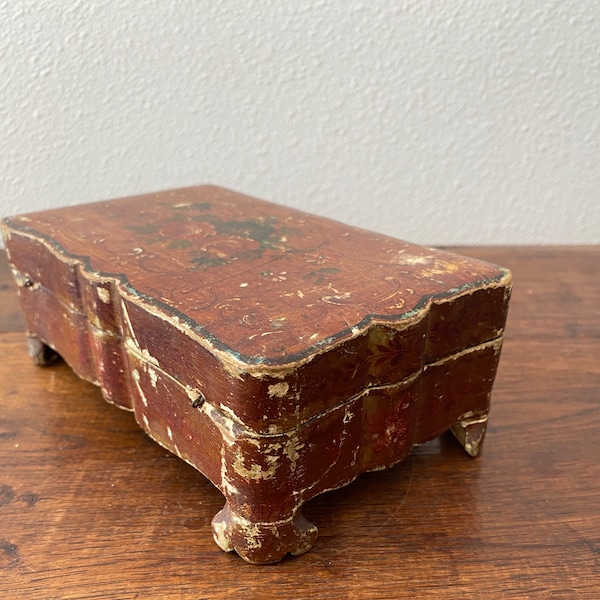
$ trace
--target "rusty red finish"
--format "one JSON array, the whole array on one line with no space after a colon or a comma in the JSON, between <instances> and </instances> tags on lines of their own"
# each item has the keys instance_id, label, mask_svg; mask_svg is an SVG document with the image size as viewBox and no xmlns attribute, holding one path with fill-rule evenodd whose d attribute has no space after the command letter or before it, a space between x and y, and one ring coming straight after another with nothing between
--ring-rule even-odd
<instances>
[{"instance_id":1,"label":"rusty red finish","mask_svg":"<svg viewBox=\"0 0 600 600\"><path fill-rule=\"evenodd\" d=\"M470 454L476 455L482 443L510 294L510 274L505 269L476 260L412 244L212 186L202 186L40 212L4 220L3 231L38 361L52 348L64 358L80 376L99 385L107 401L134 411L138 423L151 437L201 471L223 492L228 502L212 523L217 544L255 563L275 562L288 553L306 552L316 537L316 528L302 517L301 505L316 494L347 484L364 471L390 466L407 455L414 444L426 441L451 428Z\"/></svg>"}]
</instances>

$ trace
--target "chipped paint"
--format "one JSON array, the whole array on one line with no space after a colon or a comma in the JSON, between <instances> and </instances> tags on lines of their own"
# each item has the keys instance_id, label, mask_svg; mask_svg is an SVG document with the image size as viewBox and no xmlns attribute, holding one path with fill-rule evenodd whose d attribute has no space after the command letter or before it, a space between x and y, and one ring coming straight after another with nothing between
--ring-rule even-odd
<instances>
[{"instance_id":1,"label":"chipped paint","mask_svg":"<svg viewBox=\"0 0 600 600\"><path fill-rule=\"evenodd\" d=\"M221 411L230 419L237 425L244 426L244 422L233 410L230 406L227 406L220 402L219 406Z\"/></svg>"},{"instance_id":2,"label":"chipped paint","mask_svg":"<svg viewBox=\"0 0 600 600\"><path fill-rule=\"evenodd\" d=\"M242 453L239 449L235 452L232 466L234 471L240 476L248 481L255 480L262 480L273 479L275 476L279 466L279 457L271 455L263 454L263 457L269 465L265 468L256 463L251 463L249 467L246 467L245 460Z\"/></svg>"},{"instance_id":3,"label":"chipped paint","mask_svg":"<svg viewBox=\"0 0 600 600\"><path fill-rule=\"evenodd\" d=\"M246 526L242 526L246 543L246 549L249 550L257 549L261 548L261 532L258 524L249 522Z\"/></svg>"},{"instance_id":4,"label":"chipped paint","mask_svg":"<svg viewBox=\"0 0 600 600\"><path fill-rule=\"evenodd\" d=\"M100 340L102 340L111 335L106 331L96 326L96 322L95 324L94 322L90 328L92 335L96 338Z\"/></svg>"},{"instance_id":5,"label":"chipped paint","mask_svg":"<svg viewBox=\"0 0 600 600\"><path fill-rule=\"evenodd\" d=\"M304 446L304 444L299 443L295 435L289 435L288 439L284 446L283 451L284 455L288 458L290 465L290 471L293 473L296 469L298 460L300 459L300 451Z\"/></svg>"},{"instance_id":6,"label":"chipped paint","mask_svg":"<svg viewBox=\"0 0 600 600\"><path fill-rule=\"evenodd\" d=\"M154 389L157 389L158 375L155 369L148 365L148 368L147 368L150 379L151 384Z\"/></svg>"},{"instance_id":7,"label":"chipped paint","mask_svg":"<svg viewBox=\"0 0 600 600\"><path fill-rule=\"evenodd\" d=\"M268 386L268 394L270 398L281 398L285 397L289 390L289 383L285 382L279 382L281 383L273 384Z\"/></svg>"},{"instance_id":8,"label":"chipped paint","mask_svg":"<svg viewBox=\"0 0 600 600\"><path fill-rule=\"evenodd\" d=\"M225 552L232 551L233 549L227 536L227 524L225 520L219 521L213 521L212 525L213 535L218 546Z\"/></svg>"},{"instance_id":9,"label":"chipped paint","mask_svg":"<svg viewBox=\"0 0 600 600\"><path fill-rule=\"evenodd\" d=\"M127 337L124 340L124 344L127 350L138 357L141 360L156 366L160 366L158 360L150 354L148 350L144 348L140 348L136 343L133 338Z\"/></svg>"},{"instance_id":10,"label":"chipped paint","mask_svg":"<svg viewBox=\"0 0 600 600\"><path fill-rule=\"evenodd\" d=\"M234 421L226 416L222 411L206 402L202 405L201 410L207 414L220 431L224 441L227 445L232 446L236 441L236 434Z\"/></svg>"},{"instance_id":11,"label":"chipped paint","mask_svg":"<svg viewBox=\"0 0 600 600\"><path fill-rule=\"evenodd\" d=\"M200 396L204 397L204 396L201 391L188 385L185 385L184 388L187 395L189 399L193 402L195 402ZM164 371L160 371L163 372L164 374Z\"/></svg>"},{"instance_id":12,"label":"chipped paint","mask_svg":"<svg viewBox=\"0 0 600 600\"><path fill-rule=\"evenodd\" d=\"M140 374L138 370L134 368L132 371L132 377L133 379L144 406L148 407L148 401L142 388L140 382L140 378L141 380Z\"/></svg>"},{"instance_id":13,"label":"chipped paint","mask_svg":"<svg viewBox=\"0 0 600 600\"><path fill-rule=\"evenodd\" d=\"M102 302L106 304L110 304L111 300L110 296L110 292L106 289L100 286L96 287L97 294L99 298Z\"/></svg>"},{"instance_id":14,"label":"chipped paint","mask_svg":"<svg viewBox=\"0 0 600 600\"><path fill-rule=\"evenodd\" d=\"M220 457L221 455L221 464L220 473L221 477L220 486L223 492L233 497L238 496L238 491L231 483L228 476L228 466L225 446L221 446Z\"/></svg>"},{"instance_id":15,"label":"chipped paint","mask_svg":"<svg viewBox=\"0 0 600 600\"><path fill-rule=\"evenodd\" d=\"M14 279L18 287L27 289L31 291L38 290L42 288L41 284L37 281L34 281L32 277L26 274L21 273L15 268L11 264L10 269Z\"/></svg>"},{"instance_id":16,"label":"chipped paint","mask_svg":"<svg viewBox=\"0 0 600 600\"><path fill-rule=\"evenodd\" d=\"M412 267L422 265L428 265L433 257L430 255L408 255L405 250L400 250L395 257L392 258L393 264L410 266Z\"/></svg>"}]
</instances>

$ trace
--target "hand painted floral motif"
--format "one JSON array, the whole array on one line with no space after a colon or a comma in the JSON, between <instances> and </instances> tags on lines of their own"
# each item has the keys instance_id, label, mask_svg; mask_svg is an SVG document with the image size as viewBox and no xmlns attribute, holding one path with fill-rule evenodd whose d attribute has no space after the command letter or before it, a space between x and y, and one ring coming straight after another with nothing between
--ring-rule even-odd
<instances>
[{"instance_id":1,"label":"hand painted floral motif","mask_svg":"<svg viewBox=\"0 0 600 600\"><path fill-rule=\"evenodd\" d=\"M372 334L371 342L367 348L366 357L369 373L374 376L381 372L389 372L399 368L404 358L405 352L406 339L397 332L390 329L382 329Z\"/></svg>"},{"instance_id":2,"label":"hand painted floral motif","mask_svg":"<svg viewBox=\"0 0 600 600\"><path fill-rule=\"evenodd\" d=\"M229 264L239 260L250 261L261 258L264 252L268 250L278 252L282 256L293 250L287 244L289 236L299 233L292 228L280 225L276 217L265 217L225 220L210 212L211 204L207 202L171 205L171 215L161 222L143 223L126 226L136 234L142 243L149 247L158 244L172 250L179 250L187 252L188 270L204 270Z\"/></svg>"}]
</instances>

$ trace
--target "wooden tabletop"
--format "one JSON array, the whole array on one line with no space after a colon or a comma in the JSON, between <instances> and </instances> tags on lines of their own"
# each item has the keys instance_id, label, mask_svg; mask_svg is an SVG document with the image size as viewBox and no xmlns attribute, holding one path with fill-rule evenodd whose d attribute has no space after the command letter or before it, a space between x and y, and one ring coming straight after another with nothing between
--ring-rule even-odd
<instances>
[{"instance_id":1,"label":"wooden tabletop","mask_svg":"<svg viewBox=\"0 0 600 600\"><path fill-rule=\"evenodd\" d=\"M16 293L3 254L0 261L0 587L2 597L35 599L72 598L474 598L600 598L600 247L586 247L461 248L457 251L511 268L515 282L502 357L493 395L490 424L481 457L470 459L450 435L420 447L399 465L387 471L365 474L348 487L317 497L306 505L305 515L320 528L319 538L311 552L269 566L255 567L219 550L212 540L210 520L223 504L222 495L199 473L149 440L136 425L132 415L106 403L97 388L78 379L64 363L44 368L33 367L27 354Z\"/></svg>"}]
</instances>

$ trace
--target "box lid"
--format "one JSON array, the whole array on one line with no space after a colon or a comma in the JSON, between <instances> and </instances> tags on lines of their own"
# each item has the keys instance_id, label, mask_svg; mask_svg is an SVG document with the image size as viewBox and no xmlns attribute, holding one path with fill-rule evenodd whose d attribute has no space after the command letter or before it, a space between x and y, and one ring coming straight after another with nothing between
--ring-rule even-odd
<instances>
[{"instance_id":1,"label":"box lid","mask_svg":"<svg viewBox=\"0 0 600 600\"><path fill-rule=\"evenodd\" d=\"M368 364L351 377L346 372L340 394L355 393L366 385L398 381L428 363L500 336L504 325L510 274L505 269L480 261L416 245L209 185L31 213L4 220L6 242L15 267L54 293L75 310L83 310L79 270L99 281L114 281L126 307L146 309L208 350L238 378L254 377L271 386L283 383L275 394L281 404L298 402L297 390L287 378L291 372L328 353L338 353L332 363L302 377L325 377L327 370L343 365L345 343L355 364ZM203 371L181 357L161 356L161 365L188 385L199 386ZM51 251L58 262L74 265L67 286L59 271L22 246L33 239ZM239 397L226 400L245 424L264 414L254 391L247 407L239 409ZM328 404L304 398L298 419L310 418ZM151 343L152 335L138 332L138 344ZM177 348L165 343L168 352L177 354ZM141 348L155 355L161 348ZM282 415L291 413L285 406L276 412ZM372 360L373 352L385 361Z\"/></svg>"}]
</instances>

